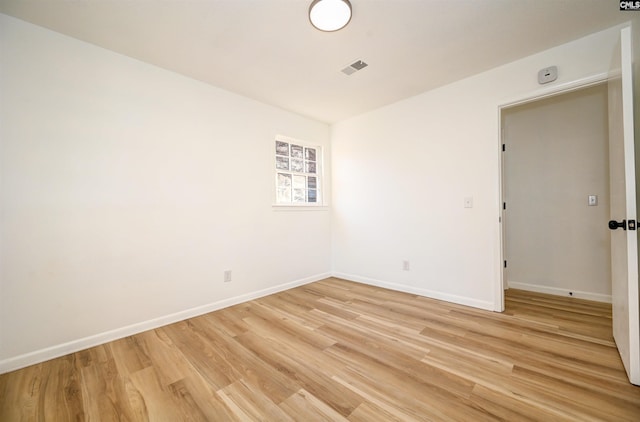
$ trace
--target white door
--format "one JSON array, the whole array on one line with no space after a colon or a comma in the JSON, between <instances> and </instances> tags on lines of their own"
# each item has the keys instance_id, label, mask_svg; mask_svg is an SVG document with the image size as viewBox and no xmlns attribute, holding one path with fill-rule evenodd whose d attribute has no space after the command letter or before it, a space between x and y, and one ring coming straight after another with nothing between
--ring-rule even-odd
<instances>
[{"instance_id":1,"label":"white door","mask_svg":"<svg viewBox=\"0 0 640 422\"><path fill-rule=\"evenodd\" d=\"M640 385L640 320L638 278L638 245L636 207L634 141L632 88L631 41L631 28L623 28L621 32L620 42L612 61L609 84L609 108L611 220L608 224L611 229L613 328L614 338L631 384Z\"/></svg>"}]
</instances>

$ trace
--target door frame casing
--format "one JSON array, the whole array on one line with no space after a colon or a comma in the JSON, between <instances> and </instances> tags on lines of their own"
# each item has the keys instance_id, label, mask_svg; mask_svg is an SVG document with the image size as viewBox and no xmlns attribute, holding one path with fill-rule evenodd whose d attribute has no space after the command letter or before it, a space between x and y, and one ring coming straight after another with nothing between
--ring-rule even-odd
<instances>
[{"instance_id":1,"label":"door frame casing","mask_svg":"<svg viewBox=\"0 0 640 422\"><path fill-rule=\"evenodd\" d=\"M497 110L498 128L498 143L497 147L499 164L498 169L499 175L498 179L499 197L498 205L499 215L498 214L499 230L498 237L500 245L499 249L500 253L499 259L497 263L499 276L494 289L494 311L499 312L504 312L505 308L504 301L504 292L506 285L506 269L504 268L505 252L505 210L503 209L504 197L504 154L502 148L504 142L503 115L504 111L510 108L538 101L560 95L602 84L607 82L609 76L608 73L601 73L592 76L534 91L520 96L510 100L501 102L498 106Z\"/></svg>"}]
</instances>

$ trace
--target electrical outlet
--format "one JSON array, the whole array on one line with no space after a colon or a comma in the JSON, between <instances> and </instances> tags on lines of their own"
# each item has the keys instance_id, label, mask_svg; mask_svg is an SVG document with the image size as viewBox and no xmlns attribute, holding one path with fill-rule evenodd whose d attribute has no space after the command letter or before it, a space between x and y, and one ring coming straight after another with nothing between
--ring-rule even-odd
<instances>
[{"instance_id":1,"label":"electrical outlet","mask_svg":"<svg viewBox=\"0 0 640 422\"><path fill-rule=\"evenodd\" d=\"M224 282L231 282L232 280L232 271L230 270L225 270L224 273Z\"/></svg>"},{"instance_id":2,"label":"electrical outlet","mask_svg":"<svg viewBox=\"0 0 640 422\"><path fill-rule=\"evenodd\" d=\"M404 260L402 264L402 267L403 271L409 271L410 269L410 262L408 260Z\"/></svg>"}]
</instances>

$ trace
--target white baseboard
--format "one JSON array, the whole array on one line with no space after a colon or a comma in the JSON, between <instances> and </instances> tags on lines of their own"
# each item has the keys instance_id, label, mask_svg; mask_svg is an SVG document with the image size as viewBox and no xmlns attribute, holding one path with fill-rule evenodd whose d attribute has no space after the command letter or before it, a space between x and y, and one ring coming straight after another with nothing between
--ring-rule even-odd
<instances>
[{"instance_id":1,"label":"white baseboard","mask_svg":"<svg viewBox=\"0 0 640 422\"><path fill-rule=\"evenodd\" d=\"M228 307L296 287L331 277L331 273L324 273L271 287L222 300L142 322L79 339L9 358L0 361L0 374L12 371L92 347L142 332Z\"/></svg>"},{"instance_id":2,"label":"white baseboard","mask_svg":"<svg viewBox=\"0 0 640 422\"><path fill-rule=\"evenodd\" d=\"M423 296L430 298L449 302L486 310L495 311L494 303L487 301L483 301L467 297L454 295L446 293L390 282L338 272L334 272L332 276L339 278L360 283L389 289Z\"/></svg>"},{"instance_id":3,"label":"white baseboard","mask_svg":"<svg viewBox=\"0 0 640 422\"><path fill-rule=\"evenodd\" d=\"M508 281L508 287L511 288L541 293L570 297L608 303L612 303L611 295L607 295L582 291L538 285Z\"/></svg>"}]
</instances>

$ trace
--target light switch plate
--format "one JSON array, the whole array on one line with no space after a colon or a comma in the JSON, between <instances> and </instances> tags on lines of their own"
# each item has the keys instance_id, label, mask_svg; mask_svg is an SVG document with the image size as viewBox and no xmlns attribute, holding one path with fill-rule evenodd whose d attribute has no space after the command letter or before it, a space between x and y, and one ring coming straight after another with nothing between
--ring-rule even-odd
<instances>
[{"instance_id":1,"label":"light switch plate","mask_svg":"<svg viewBox=\"0 0 640 422\"><path fill-rule=\"evenodd\" d=\"M473 208L473 197L465 197L464 200L464 208Z\"/></svg>"},{"instance_id":2,"label":"light switch plate","mask_svg":"<svg viewBox=\"0 0 640 422\"><path fill-rule=\"evenodd\" d=\"M588 205L591 206L597 206L598 204L598 200L597 195L589 195L588 198Z\"/></svg>"}]
</instances>

